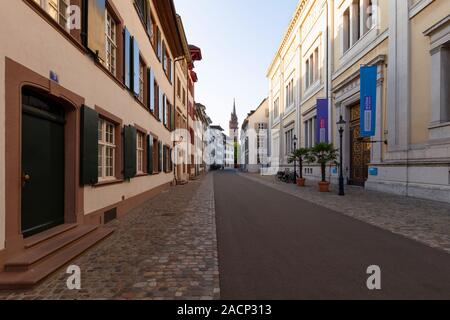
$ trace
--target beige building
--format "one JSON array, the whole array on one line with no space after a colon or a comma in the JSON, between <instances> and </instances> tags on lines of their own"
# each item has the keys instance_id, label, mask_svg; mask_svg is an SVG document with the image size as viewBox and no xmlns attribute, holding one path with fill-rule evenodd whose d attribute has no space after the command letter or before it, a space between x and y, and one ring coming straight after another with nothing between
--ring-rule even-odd
<instances>
[{"instance_id":1,"label":"beige building","mask_svg":"<svg viewBox=\"0 0 450 320\"><path fill-rule=\"evenodd\" d=\"M450 2L445 0L339 0L329 1L301 0L268 72L269 84L270 126L272 130L272 166L278 169L284 166L290 143L289 124L293 127L302 147L310 147L317 142L317 122L316 107L318 99L325 98L328 103L328 140L339 146L336 123L341 115L346 122L343 143L343 167L346 180L349 184L364 186L369 189L389 192L404 195L450 202L450 161L449 62L449 23ZM376 122L375 135L369 138L361 138L360 127L361 115L360 66L375 66L377 71L376 82ZM288 62L293 60L299 80L294 80L294 100L296 116L290 119L289 75L294 73ZM319 179L319 167L312 165L305 167L305 176L310 180ZM335 182L337 178L337 168L331 168L327 174Z\"/></svg>"},{"instance_id":2,"label":"beige building","mask_svg":"<svg viewBox=\"0 0 450 320\"><path fill-rule=\"evenodd\" d=\"M327 98L328 83L327 72L328 66L326 62L328 43L330 37L327 31L327 27L329 7L326 0L313 0L309 1L300 1L268 72L269 84L269 96L268 101L270 108L270 118L269 125L271 129L271 166L282 168L288 166L288 159L294 147L294 138L299 139L300 143L306 146L312 146L315 142L316 110L317 98Z\"/></svg>"},{"instance_id":3,"label":"beige building","mask_svg":"<svg viewBox=\"0 0 450 320\"><path fill-rule=\"evenodd\" d=\"M48 243L40 258L51 257L52 267L17 273L0 272L0 286L31 285L51 271L109 234L110 230L97 227L121 215L171 185L174 180L171 153L173 147L172 132L175 128L175 99L181 114L185 112L176 96L174 73L174 60L188 61L173 2L138 0L133 1L103 0L85 2L80 0L18 0L4 2L0 15L2 26L0 33L0 118L0 151L0 270L6 265L8 271L25 270L34 262L26 258L44 242ZM21 261L20 266L11 262Z\"/></svg>"},{"instance_id":4,"label":"beige building","mask_svg":"<svg viewBox=\"0 0 450 320\"><path fill-rule=\"evenodd\" d=\"M269 124L269 107L268 100L266 97L258 107L258 108L250 112L244 121L241 129L240 138L240 167L243 171L255 173L260 172L262 168L268 165L269 155L269 132L268 128Z\"/></svg>"}]
</instances>

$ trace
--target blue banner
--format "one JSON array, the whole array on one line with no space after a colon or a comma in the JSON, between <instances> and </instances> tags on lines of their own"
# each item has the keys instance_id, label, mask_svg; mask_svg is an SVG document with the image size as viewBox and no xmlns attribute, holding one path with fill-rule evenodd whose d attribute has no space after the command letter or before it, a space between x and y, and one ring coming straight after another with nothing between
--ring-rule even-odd
<instances>
[{"instance_id":1,"label":"blue banner","mask_svg":"<svg viewBox=\"0 0 450 320\"><path fill-rule=\"evenodd\" d=\"M317 114L316 137L316 143L322 143L320 142L328 143L328 116L329 118L328 111L328 99L317 99Z\"/></svg>"},{"instance_id":2,"label":"blue banner","mask_svg":"<svg viewBox=\"0 0 450 320\"><path fill-rule=\"evenodd\" d=\"M361 98L360 105L361 110L360 121L360 137L371 137L375 136L376 124L376 104L377 70L377 66L361 66L360 73L360 94Z\"/></svg>"}]
</instances>

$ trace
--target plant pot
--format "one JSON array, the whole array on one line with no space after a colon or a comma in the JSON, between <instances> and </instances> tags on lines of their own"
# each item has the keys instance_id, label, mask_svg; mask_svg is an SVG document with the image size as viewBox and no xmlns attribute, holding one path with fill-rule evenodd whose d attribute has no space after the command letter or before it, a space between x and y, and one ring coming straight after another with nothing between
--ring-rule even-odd
<instances>
[{"instance_id":1,"label":"plant pot","mask_svg":"<svg viewBox=\"0 0 450 320\"><path fill-rule=\"evenodd\" d=\"M305 185L306 179L304 178L297 178L297 186L302 187L306 186Z\"/></svg>"},{"instance_id":2,"label":"plant pot","mask_svg":"<svg viewBox=\"0 0 450 320\"><path fill-rule=\"evenodd\" d=\"M330 184L330 182L319 182L319 191L322 192L330 192L329 188Z\"/></svg>"}]
</instances>

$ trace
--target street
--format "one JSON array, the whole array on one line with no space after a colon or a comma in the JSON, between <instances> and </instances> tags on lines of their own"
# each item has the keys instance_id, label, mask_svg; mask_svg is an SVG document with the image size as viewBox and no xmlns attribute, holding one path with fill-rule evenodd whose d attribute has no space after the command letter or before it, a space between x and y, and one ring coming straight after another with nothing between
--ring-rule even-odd
<instances>
[{"instance_id":1,"label":"street","mask_svg":"<svg viewBox=\"0 0 450 320\"><path fill-rule=\"evenodd\" d=\"M354 219L239 176L233 170L222 173L216 173L214 181L216 215L218 234L221 299L432 299L450 299L450 256L446 253ZM369 291L365 283L370 276L366 272L371 264L381 267L381 290Z\"/></svg>"},{"instance_id":2,"label":"street","mask_svg":"<svg viewBox=\"0 0 450 320\"><path fill-rule=\"evenodd\" d=\"M450 299L450 255L446 251L449 245L445 237L448 224L447 206L438 203L409 200L418 210L403 206L410 216L394 204L402 199L379 193L361 193L357 190L350 190L345 198L335 198L334 194L320 195L312 185L301 190L294 185L276 183L276 178L253 176L232 170L211 172L184 186L178 186L151 199L111 225L116 230L112 236L90 249L30 290L0 291L0 299L147 299L151 300L170 299L208 300L217 299L425 299ZM357 207L355 195L368 205L380 197L385 199L381 205L391 211L391 219L384 217L382 228L326 207L328 201L350 201ZM81 290L68 290L66 269L70 264L81 268ZM379 266L381 270L381 290L367 290L368 266ZM423 243L410 239L408 233L399 228L392 228L395 234L384 227L402 224L404 229L417 234L422 230ZM415 214L422 215L428 211L428 220L415 220ZM359 218L377 222L368 218L368 208ZM347 203L345 207L348 212L355 211ZM313 203L298 197L311 197ZM409 222L399 220L398 215L407 218ZM433 243L426 239L438 239Z\"/></svg>"}]
</instances>

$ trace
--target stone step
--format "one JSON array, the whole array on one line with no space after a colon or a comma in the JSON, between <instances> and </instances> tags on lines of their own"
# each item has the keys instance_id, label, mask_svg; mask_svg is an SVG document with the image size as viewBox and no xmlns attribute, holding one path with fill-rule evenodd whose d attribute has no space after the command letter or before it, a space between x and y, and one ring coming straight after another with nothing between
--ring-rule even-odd
<instances>
[{"instance_id":1,"label":"stone step","mask_svg":"<svg viewBox=\"0 0 450 320\"><path fill-rule=\"evenodd\" d=\"M60 268L99 242L112 234L115 230L108 228L99 228L83 237L82 239L67 246L55 253L32 268L23 272L6 272L0 273L0 290L8 290L27 289L31 288Z\"/></svg>"},{"instance_id":2,"label":"stone step","mask_svg":"<svg viewBox=\"0 0 450 320\"><path fill-rule=\"evenodd\" d=\"M6 261L4 270L7 272L19 272L28 270L35 264L56 252L56 251L60 250L97 229L97 226L80 226L80 227L73 229L52 238L38 245L26 250L25 252L11 259Z\"/></svg>"},{"instance_id":3,"label":"stone step","mask_svg":"<svg viewBox=\"0 0 450 320\"><path fill-rule=\"evenodd\" d=\"M51 229L25 239L25 248L28 249L40 244L43 242L48 240L59 235L72 229L73 229L78 226L76 223L72 223L74 224L65 224L55 227Z\"/></svg>"}]
</instances>

